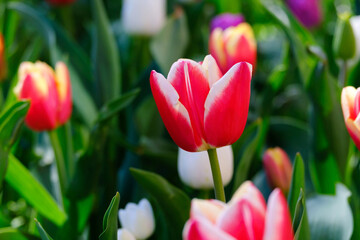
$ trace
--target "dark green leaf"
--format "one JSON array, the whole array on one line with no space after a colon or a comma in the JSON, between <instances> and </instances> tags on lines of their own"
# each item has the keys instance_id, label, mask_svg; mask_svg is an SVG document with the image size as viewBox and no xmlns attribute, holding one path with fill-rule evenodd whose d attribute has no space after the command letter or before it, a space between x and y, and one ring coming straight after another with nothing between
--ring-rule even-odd
<instances>
[{"instance_id":1,"label":"dark green leaf","mask_svg":"<svg viewBox=\"0 0 360 240\"><path fill-rule=\"evenodd\" d=\"M288 203L291 216L293 219L294 217L296 207L300 194L301 189L305 190L305 172L303 159L299 153L297 153L295 159L293 167L292 178L289 192L288 197Z\"/></svg>"},{"instance_id":2,"label":"dark green leaf","mask_svg":"<svg viewBox=\"0 0 360 240\"><path fill-rule=\"evenodd\" d=\"M101 235L99 237L100 240L113 240L117 239L117 235L118 225L117 221L118 217L118 209L120 201L120 197L119 193L116 193L116 194L113 198L104 216L103 223L103 231Z\"/></svg>"},{"instance_id":3,"label":"dark green leaf","mask_svg":"<svg viewBox=\"0 0 360 240\"><path fill-rule=\"evenodd\" d=\"M295 233L294 240L310 239L310 229L309 227L307 213L304 194L303 189L300 189L299 198L298 198L294 214L293 221L293 228Z\"/></svg>"},{"instance_id":4,"label":"dark green leaf","mask_svg":"<svg viewBox=\"0 0 360 240\"><path fill-rule=\"evenodd\" d=\"M190 207L190 200L188 196L183 192L179 189L175 187L162 177L154 173L149 172L137 169L130 169L132 174L139 184L155 198L158 202L165 214L169 223L169 227L173 227L177 235L180 236L185 223L189 219Z\"/></svg>"},{"instance_id":5,"label":"dark green leaf","mask_svg":"<svg viewBox=\"0 0 360 240\"><path fill-rule=\"evenodd\" d=\"M40 234L41 239L44 240L51 240L53 239L49 236L40 223L37 219L35 219L37 228Z\"/></svg>"},{"instance_id":6,"label":"dark green leaf","mask_svg":"<svg viewBox=\"0 0 360 240\"><path fill-rule=\"evenodd\" d=\"M47 191L31 174L13 155L9 155L8 167L5 178L6 182L13 188L41 214L50 220L57 225L61 226L67 218L63 210L61 210L55 201L52 197Z\"/></svg>"}]
</instances>

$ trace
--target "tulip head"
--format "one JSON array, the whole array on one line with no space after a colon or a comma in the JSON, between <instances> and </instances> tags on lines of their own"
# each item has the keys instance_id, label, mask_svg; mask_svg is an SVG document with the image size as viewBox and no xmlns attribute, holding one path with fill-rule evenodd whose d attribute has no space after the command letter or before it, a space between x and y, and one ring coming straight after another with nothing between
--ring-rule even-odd
<instances>
[{"instance_id":1,"label":"tulip head","mask_svg":"<svg viewBox=\"0 0 360 240\"><path fill-rule=\"evenodd\" d=\"M234 26L232 27L236 26L245 21L244 17L240 14L237 14L225 13L217 16L212 19L210 27L212 31L217 28L222 28L220 29L224 30L229 27Z\"/></svg>"},{"instance_id":2,"label":"tulip head","mask_svg":"<svg viewBox=\"0 0 360 240\"><path fill-rule=\"evenodd\" d=\"M64 63L58 63L56 69L56 74L52 68L45 63L41 62L32 63L30 62L25 62L20 65L18 73L18 83L14 89L14 92L18 99L30 99L30 107L25 120L26 124L32 129L37 131L52 130L66 122L70 118L72 109L71 85L67 68Z\"/></svg>"},{"instance_id":3,"label":"tulip head","mask_svg":"<svg viewBox=\"0 0 360 240\"><path fill-rule=\"evenodd\" d=\"M257 51L256 42L253 31L251 27L248 23L241 23L236 26L230 26L224 30L218 27L213 30L210 35L209 44L209 49L210 53L216 60L220 68L223 73L227 72L233 65L239 62L247 62L251 64L255 69L256 63L256 59Z\"/></svg>"},{"instance_id":4,"label":"tulip head","mask_svg":"<svg viewBox=\"0 0 360 240\"><path fill-rule=\"evenodd\" d=\"M355 60L359 61L360 57L360 16L354 16L350 18L350 21L354 34L356 45Z\"/></svg>"},{"instance_id":5,"label":"tulip head","mask_svg":"<svg viewBox=\"0 0 360 240\"><path fill-rule=\"evenodd\" d=\"M354 87L350 86L343 88L341 95L341 104L344 118L345 124L349 133L351 137L358 149L360 149L360 113L360 88L355 89Z\"/></svg>"},{"instance_id":6,"label":"tulip head","mask_svg":"<svg viewBox=\"0 0 360 240\"><path fill-rule=\"evenodd\" d=\"M333 45L334 56L341 59L345 60L349 60L355 56L356 48L355 38L354 33L352 26L350 22L350 14L348 13L341 13L343 14L339 15L335 30Z\"/></svg>"},{"instance_id":7,"label":"tulip head","mask_svg":"<svg viewBox=\"0 0 360 240\"><path fill-rule=\"evenodd\" d=\"M319 0L287 0L286 2L288 6L295 16L306 28L310 29L315 27L319 25L322 21L322 12Z\"/></svg>"},{"instance_id":8,"label":"tulip head","mask_svg":"<svg viewBox=\"0 0 360 240\"><path fill-rule=\"evenodd\" d=\"M5 58L5 44L4 39L2 34L0 32L0 82L6 78L7 72L7 66Z\"/></svg>"},{"instance_id":9,"label":"tulip head","mask_svg":"<svg viewBox=\"0 0 360 240\"><path fill-rule=\"evenodd\" d=\"M197 152L189 152L179 148L178 157L178 170L180 178L185 184L193 188L198 189L209 189L214 187L209 157L207 151ZM225 186L231 181L233 174L233 152L231 146L226 146L217 149L217 151L220 167L223 184ZM201 169L201 171L198 170Z\"/></svg>"},{"instance_id":10,"label":"tulip head","mask_svg":"<svg viewBox=\"0 0 360 240\"><path fill-rule=\"evenodd\" d=\"M269 240L274 239L280 239L293 240L293 232L291 224L290 214L288 209L286 200L279 189L274 190L270 196L267 209L264 198L258 189L250 182L244 182L228 204L215 200L205 200L193 199L191 203L190 218L186 223L183 230L183 239L188 240L207 240L211 239L234 240L248 240L253 239L257 240L265 239ZM280 236L283 238L277 238L273 236Z\"/></svg>"},{"instance_id":11,"label":"tulip head","mask_svg":"<svg viewBox=\"0 0 360 240\"><path fill-rule=\"evenodd\" d=\"M150 1L146 0L123 0L122 13L122 22L125 32L134 35L153 35L160 31L165 24L166 16L166 0L154 0Z\"/></svg>"},{"instance_id":12,"label":"tulip head","mask_svg":"<svg viewBox=\"0 0 360 240\"><path fill-rule=\"evenodd\" d=\"M143 198L138 205L132 203L128 203L124 209L119 209L119 217L122 227L127 230L137 239L145 239L151 236L155 229L155 221L152 208L148 200Z\"/></svg>"},{"instance_id":13,"label":"tulip head","mask_svg":"<svg viewBox=\"0 0 360 240\"><path fill-rule=\"evenodd\" d=\"M133 236L131 232L130 233L127 229L121 228L123 229L118 229L117 234L117 240L136 240L134 236Z\"/></svg>"},{"instance_id":14,"label":"tulip head","mask_svg":"<svg viewBox=\"0 0 360 240\"><path fill-rule=\"evenodd\" d=\"M270 185L274 188L278 187L282 190L284 194L288 193L290 187L292 175L292 165L290 160L288 156L285 151L278 147L274 148L270 148L266 150L263 156L263 162L267 178Z\"/></svg>"},{"instance_id":15,"label":"tulip head","mask_svg":"<svg viewBox=\"0 0 360 240\"><path fill-rule=\"evenodd\" d=\"M250 84L252 72L251 65L244 62L236 64L223 76L213 57L208 54L202 63L198 63L191 60L181 59L173 64L168 75L167 79L162 75L154 71L151 72L150 81L151 88L154 98L163 121L170 135L174 141L180 148L191 152L200 151L230 145L236 141L241 135L246 123L249 105L250 95Z\"/></svg>"}]
</instances>

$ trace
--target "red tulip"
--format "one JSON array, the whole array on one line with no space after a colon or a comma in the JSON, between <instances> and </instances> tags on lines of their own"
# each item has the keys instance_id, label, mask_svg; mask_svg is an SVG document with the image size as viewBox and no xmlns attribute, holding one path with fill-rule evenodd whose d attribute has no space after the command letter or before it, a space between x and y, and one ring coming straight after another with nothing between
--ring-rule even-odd
<instances>
[{"instance_id":1,"label":"red tulip","mask_svg":"<svg viewBox=\"0 0 360 240\"><path fill-rule=\"evenodd\" d=\"M168 75L167 79L162 75L154 71L151 72L150 81L151 89L161 116L168 131L175 143L184 150L192 152L206 150L212 148L225 146L234 143L241 135L246 123L249 105L250 95L250 86L252 70L251 65L244 62L236 64L223 76L213 57L209 55L204 58L203 63L198 63L191 60L181 59L173 64Z\"/></svg>"},{"instance_id":2,"label":"red tulip","mask_svg":"<svg viewBox=\"0 0 360 240\"><path fill-rule=\"evenodd\" d=\"M20 65L18 73L19 79L18 83L14 90L16 96L20 99L30 99L30 108L25 119L26 124L32 129L37 131L52 130L66 122L70 118L72 109L71 84L68 70L65 64L61 62L57 63L56 68L56 72L54 72L52 68L45 63L41 62L37 62L34 64L29 62L25 62Z\"/></svg>"},{"instance_id":3,"label":"red tulip","mask_svg":"<svg viewBox=\"0 0 360 240\"><path fill-rule=\"evenodd\" d=\"M355 89L354 87L350 86L343 88L341 96L341 102L343 114L345 122L345 124L351 137L358 149L360 149L360 119L359 115L360 111L360 88Z\"/></svg>"},{"instance_id":4,"label":"red tulip","mask_svg":"<svg viewBox=\"0 0 360 240\"><path fill-rule=\"evenodd\" d=\"M285 198L279 189L275 189L270 195L267 210L264 198L256 187L250 182L245 182L238 190L229 203L225 204L216 200L200 200L196 199L192 200L191 207L190 218L185 225L183 232L183 240L215 240L219 239L226 240L259 240L263 239L270 240L293 240L293 233L290 215Z\"/></svg>"},{"instance_id":5,"label":"red tulip","mask_svg":"<svg viewBox=\"0 0 360 240\"><path fill-rule=\"evenodd\" d=\"M210 53L216 60L222 71L225 72L227 71L235 64L242 61L249 62L255 69L256 63L256 57L257 51L256 42L253 31L251 27L248 23L241 23L235 27L231 26L223 30L219 28L214 29L211 33L209 41L209 49Z\"/></svg>"},{"instance_id":6,"label":"red tulip","mask_svg":"<svg viewBox=\"0 0 360 240\"><path fill-rule=\"evenodd\" d=\"M7 68L5 58L5 47L3 35L0 32L0 82L6 78L7 72Z\"/></svg>"},{"instance_id":7,"label":"red tulip","mask_svg":"<svg viewBox=\"0 0 360 240\"><path fill-rule=\"evenodd\" d=\"M282 190L285 195L289 191L292 175L292 165L290 160L288 156L285 151L278 147L275 148L270 148L266 150L263 156L263 162L267 178L270 185L274 188L278 187Z\"/></svg>"}]
</instances>

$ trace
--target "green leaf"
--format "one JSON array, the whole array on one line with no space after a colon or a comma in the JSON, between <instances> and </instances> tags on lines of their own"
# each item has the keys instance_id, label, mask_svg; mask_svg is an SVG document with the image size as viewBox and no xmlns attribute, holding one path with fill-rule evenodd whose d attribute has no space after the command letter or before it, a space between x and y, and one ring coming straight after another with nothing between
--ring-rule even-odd
<instances>
[{"instance_id":1,"label":"green leaf","mask_svg":"<svg viewBox=\"0 0 360 240\"><path fill-rule=\"evenodd\" d=\"M162 177L154 173L142 170L136 169L130 169L131 173L139 184L155 198L161 207L166 216L169 223L169 227L172 227L176 233L176 236L180 236L185 223L189 219L190 207L190 200L188 196L183 192L179 189L175 187Z\"/></svg>"},{"instance_id":2,"label":"green leaf","mask_svg":"<svg viewBox=\"0 0 360 240\"><path fill-rule=\"evenodd\" d=\"M234 179L233 192L235 192L242 183L249 178L248 172L249 172L252 163L257 150L262 144L265 136L266 130L267 132L268 121L264 121L260 119L258 119L258 125L257 129L256 134L253 139L248 145L245 149L243 153L234 175Z\"/></svg>"},{"instance_id":3,"label":"green leaf","mask_svg":"<svg viewBox=\"0 0 360 240\"><path fill-rule=\"evenodd\" d=\"M171 66L175 61L184 56L185 51L189 41L189 35L187 26L187 22L185 14L181 11L176 11L168 20L166 24L162 30L154 37L150 44L150 50L154 58L159 65L163 73L167 73L170 69Z\"/></svg>"},{"instance_id":4,"label":"green leaf","mask_svg":"<svg viewBox=\"0 0 360 240\"><path fill-rule=\"evenodd\" d=\"M308 198L306 202L306 206L307 210L311 235L311 239L322 240L329 240L350 239L354 228L353 223L353 217L348 201L348 199L351 194L349 190L342 184L336 184L336 196L326 195L317 195L313 197Z\"/></svg>"},{"instance_id":5,"label":"green leaf","mask_svg":"<svg viewBox=\"0 0 360 240\"><path fill-rule=\"evenodd\" d=\"M120 200L120 196L118 192L117 192L115 196L113 198L104 216L103 223L103 231L101 235L99 237L100 240L112 240L117 239L117 234L118 226L117 222L118 216L118 209Z\"/></svg>"},{"instance_id":6,"label":"green leaf","mask_svg":"<svg viewBox=\"0 0 360 240\"><path fill-rule=\"evenodd\" d=\"M41 239L44 240L51 240L53 239L49 236L40 223L37 219L35 219L37 228L40 234Z\"/></svg>"},{"instance_id":7,"label":"green leaf","mask_svg":"<svg viewBox=\"0 0 360 240\"><path fill-rule=\"evenodd\" d=\"M310 239L310 229L309 227L307 213L304 194L303 189L300 189L299 197L296 205L293 220L293 228L295 233L294 240Z\"/></svg>"},{"instance_id":8,"label":"green leaf","mask_svg":"<svg viewBox=\"0 0 360 240\"><path fill-rule=\"evenodd\" d=\"M295 159L293 167L292 178L289 192L288 197L288 202L289 208L291 215L292 218L294 218L295 212L296 207L301 190L301 189L305 190L305 172L303 159L299 153L297 153Z\"/></svg>"},{"instance_id":9,"label":"green leaf","mask_svg":"<svg viewBox=\"0 0 360 240\"><path fill-rule=\"evenodd\" d=\"M95 35L93 41L93 63L95 67L95 76L96 80L102 94L102 102L107 102L114 99L120 95L121 91L121 74L119 53L113 33L110 28L110 24L108 19L106 15L105 9L102 1L98 0L92 0L92 10L93 16L95 23Z\"/></svg>"},{"instance_id":10,"label":"green leaf","mask_svg":"<svg viewBox=\"0 0 360 240\"><path fill-rule=\"evenodd\" d=\"M134 90L129 92L115 99L104 105L102 109L99 112L99 114L97 122L99 123L104 122L112 117L120 111L129 105L136 97L139 93L141 89L136 89Z\"/></svg>"},{"instance_id":11,"label":"green leaf","mask_svg":"<svg viewBox=\"0 0 360 240\"><path fill-rule=\"evenodd\" d=\"M57 225L60 226L63 224L66 219L66 215L63 210L61 210L55 201L52 197L47 191L31 174L13 155L9 155L8 167L5 178L6 182L13 188L31 205L42 215L50 220Z\"/></svg>"},{"instance_id":12,"label":"green leaf","mask_svg":"<svg viewBox=\"0 0 360 240\"><path fill-rule=\"evenodd\" d=\"M23 235L16 229L9 227L5 228L0 228L0 239L3 240L27 240L27 238Z\"/></svg>"}]
</instances>

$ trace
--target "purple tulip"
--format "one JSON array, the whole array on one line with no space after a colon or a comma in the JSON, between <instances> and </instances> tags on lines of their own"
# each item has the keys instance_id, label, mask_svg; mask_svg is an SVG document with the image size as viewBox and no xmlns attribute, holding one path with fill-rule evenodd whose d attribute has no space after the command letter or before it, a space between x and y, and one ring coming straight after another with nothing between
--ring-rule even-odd
<instances>
[{"instance_id":1,"label":"purple tulip","mask_svg":"<svg viewBox=\"0 0 360 240\"><path fill-rule=\"evenodd\" d=\"M322 13L320 5L318 0L287 0L287 4L290 9L299 21L307 28L312 28L320 24L322 20Z\"/></svg>"},{"instance_id":2,"label":"purple tulip","mask_svg":"<svg viewBox=\"0 0 360 240\"><path fill-rule=\"evenodd\" d=\"M216 28L220 28L223 30L231 26L236 26L241 23L245 21L244 17L240 14L236 14L224 13L213 18L211 22L211 31L212 31Z\"/></svg>"}]
</instances>

